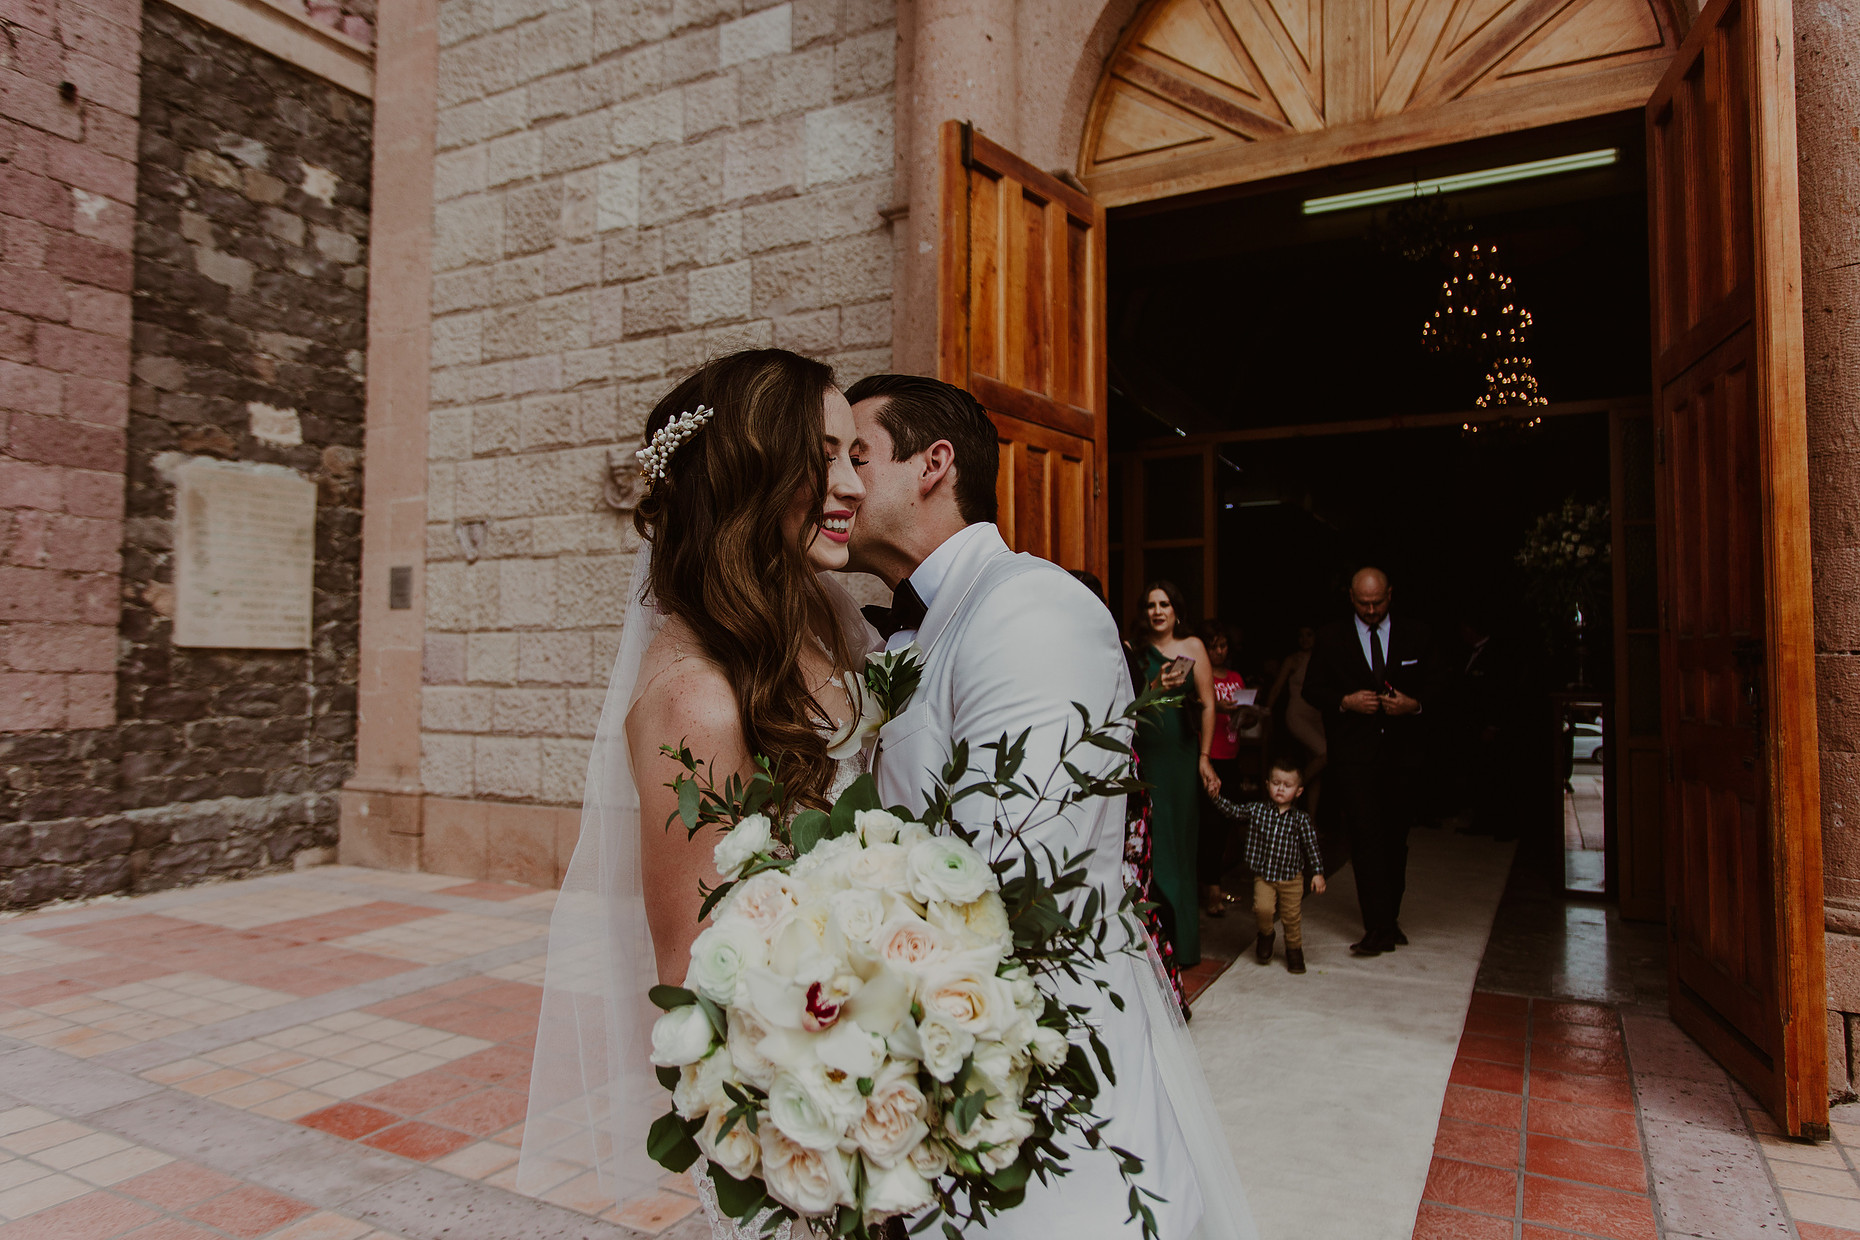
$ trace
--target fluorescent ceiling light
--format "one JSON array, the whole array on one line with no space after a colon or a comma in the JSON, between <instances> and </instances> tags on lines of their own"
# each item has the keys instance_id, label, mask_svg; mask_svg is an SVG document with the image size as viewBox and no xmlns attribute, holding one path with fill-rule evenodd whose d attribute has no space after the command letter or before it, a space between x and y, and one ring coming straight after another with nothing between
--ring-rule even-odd
<instances>
[{"instance_id":1,"label":"fluorescent ceiling light","mask_svg":"<svg viewBox=\"0 0 1860 1240\"><path fill-rule=\"evenodd\" d=\"M1313 215L1362 208L1428 195L1460 191L1612 165L1619 160L1619 148L1610 148L1593 151L1351 193L1308 199L1302 205L1302 214Z\"/></svg>"}]
</instances>

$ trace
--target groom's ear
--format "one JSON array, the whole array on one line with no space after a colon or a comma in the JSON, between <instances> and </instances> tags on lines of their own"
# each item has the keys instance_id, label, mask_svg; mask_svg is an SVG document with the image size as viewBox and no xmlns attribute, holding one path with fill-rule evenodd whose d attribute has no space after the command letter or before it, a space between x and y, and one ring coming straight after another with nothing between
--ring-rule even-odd
<instances>
[{"instance_id":1,"label":"groom's ear","mask_svg":"<svg viewBox=\"0 0 1860 1240\"><path fill-rule=\"evenodd\" d=\"M922 462L919 481L920 496L928 497L938 486L947 480L953 487L955 475L955 449L948 440L937 440L921 452Z\"/></svg>"}]
</instances>

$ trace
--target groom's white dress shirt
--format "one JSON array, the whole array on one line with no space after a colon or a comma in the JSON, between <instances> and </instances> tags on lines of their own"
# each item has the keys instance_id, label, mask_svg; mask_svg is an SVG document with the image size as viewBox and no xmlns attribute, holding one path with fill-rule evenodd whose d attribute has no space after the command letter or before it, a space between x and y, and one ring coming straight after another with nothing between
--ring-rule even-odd
<instances>
[{"instance_id":1,"label":"groom's white dress shirt","mask_svg":"<svg viewBox=\"0 0 1860 1240\"><path fill-rule=\"evenodd\" d=\"M991 769L994 756L981 746L1030 728L1022 776L1042 780L1057 768L1064 739L1078 734L1077 701L1099 721L1131 700L1129 676L1114 622L1102 602L1056 564L1010 550L993 524L966 527L929 556L910 579L925 603L925 616L915 635L894 637L893 648L915 638L925 658L921 684L906 710L881 728L875 773L882 801L921 811L930 783L949 760L954 742L968 741L972 768ZM1195 1164L1157 1060L1149 1021L1137 991L1137 969L1150 967L1145 956L1113 955L1100 973L1127 1002L1121 1012L1090 985L1062 986L1062 999L1089 1005L1116 1066L1116 1085L1106 1082L1094 1110L1111 1121L1106 1137L1143 1157L1147 1167L1138 1182L1166 1200L1152 1204L1164 1240L1192 1240L1204 1211ZM1074 1171L1048 1185L1029 1183L1025 1205L990 1222L989 1240L1097 1240L1140 1235L1140 1228L1126 1223L1128 1190L1108 1153L1081 1149L1070 1158ZM1114 904L1121 890L1124 798L1100 798L1077 807L1021 836L1026 844L1047 846L1056 855L1092 848L1089 877ZM991 839L993 800L976 796L957 804L963 825L983 832L979 846ZM1107 771L1118 759L1100 749L1071 755L1076 765Z\"/></svg>"},{"instance_id":2,"label":"groom's white dress shirt","mask_svg":"<svg viewBox=\"0 0 1860 1240\"><path fill-rule=\"evenodd\" d=\"M991 523L975 523L965 527L934 550L907 579L926 609L926 617L963 548L992 531L998 539L998 528ZM897 630L886 641L886 650L899 650L917 638L918 629Z\"/></svg>"}]
</instances>

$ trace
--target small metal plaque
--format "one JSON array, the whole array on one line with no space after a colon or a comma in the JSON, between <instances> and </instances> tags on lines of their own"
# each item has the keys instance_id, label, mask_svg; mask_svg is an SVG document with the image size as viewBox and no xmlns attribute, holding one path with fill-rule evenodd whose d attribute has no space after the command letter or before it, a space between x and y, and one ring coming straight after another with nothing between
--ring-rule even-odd
<instances>
[{"instance_id":1,"label":"small metal plaque","mask_svg":"<svg viewBox=\"0 0 1860 1240\"><path fill-rule=\"evenodd\" d=\"M389 569L389 608L395 610L406 610L412 608L412 598L413 570L411 566L394 566Z\"/></svg>"}]
</instances>

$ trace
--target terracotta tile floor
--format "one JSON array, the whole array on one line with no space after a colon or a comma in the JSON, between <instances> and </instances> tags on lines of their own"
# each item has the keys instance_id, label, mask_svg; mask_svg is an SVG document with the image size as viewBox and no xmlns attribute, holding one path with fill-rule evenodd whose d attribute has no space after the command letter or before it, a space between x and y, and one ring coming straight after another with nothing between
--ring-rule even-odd
<instances>
[{"instance_id":1,"label":"terracotta tile floor","mask_svg":"<svg viewBox=\"0 0 1860 1240\"><path fill-rule=\"evenodd\" d=\"M565 1166L540 1200L517 1194L514 1184L553 893L515 885L327 866L301 873L0 918L0 1240L258 1240L430 1240L518 1235L595 1237L697 1236L696 1200L686 1177L667 1177L661 1188L619 1210L584 1167Z\"/></svg>"},{"instance_id":2,"label":"terracotta tile floor","mask_svg":"<svg viewBox=\"0 0 1860 1240\"><path fill-rule=\"evenodd\" d=\"M1630 1065L1621 1011L1609 1005L1536 999L1480 991L1473 997L1436 1136L1433 1161L1413 1233L1414 1240L1547 1240L1562 1237L1636 1240L1704 1236L1794 1236L1802 1240L1860 1240L1860 1184L1851 1147L1860 1147L1860 1105L1835 1109L1834 1140L1817 1144L1783 1138L1766 1114L1726 1079L1716 1088L1741 1103L1714 1115L1709 1085L1647 1103L1640 1092L1660 1089L1674 1068L1656 1046L1647 1065ZM1679 1126L1717 1134L1715 1182L1700 1183L1698 1162L1679 1158L1664 1177L1648 1134L1677 1116ZM1746 1168L1737 1167L1739 1145L1753 1150ZM1695 1229L1702 1214L1711 1218L1710 1229ZM1668 1038L1684 1038L1667 1024Z\"/></svg>"},{"instance_id":3,"label":"terracotta tile floor","mask_svg":"<svg viewBox=\"0 0 1860 1240\"><path fill-rule=\"evenodd\" d=\"M697 1240L706 1236L688 1178L667 1176L654 1192L616 1208L586 1167L562 1164L537 1198L514 1191L552 893L505 884L329 867L244 882L0 917L0 1240L494 1240L512 1236ZM1415 1237L1657 1237L1661 1189L1623 1017L1613 1007L1477 995L1442 1112L1433 1168ZM1797 1240L1860 1240L1860 1188L1847 1142L1860 1148L1860 1112L1837 1116L1835 1143L1805 1146L1764 1133L1762 1117L1743 1117L1765 1192L1788 1204ZM1227 963L1220 932L1192 981L1205 985Z\"/></svg>"}]
</instances>

